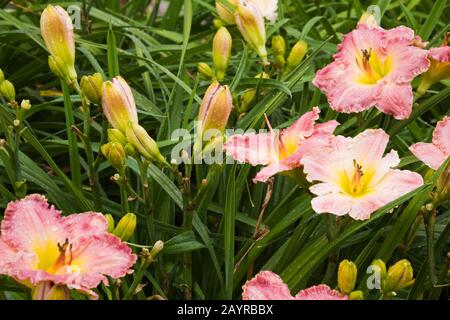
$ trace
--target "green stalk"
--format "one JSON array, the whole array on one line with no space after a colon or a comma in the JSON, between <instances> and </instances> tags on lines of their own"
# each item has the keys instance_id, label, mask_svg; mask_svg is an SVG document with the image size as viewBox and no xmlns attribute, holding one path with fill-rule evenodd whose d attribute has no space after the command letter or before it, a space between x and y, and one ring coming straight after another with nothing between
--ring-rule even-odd
<instances>
[{"instance_id":1,"label":"green stalk","mask_svg":"<svg viewBox=\"0 0 450 320\"><path fill-rule=\"evenodd\" d=\"M434 237L435 231L435 225L436 215L434 210L433 212L429 212L429 214L427 214L426 221L426 230L427 242L428 264L432 285L435 285L437 282L437 278L435 270L436 266L435 265L435 250L434 245L435 241Z\"/></svg>"}]
</instances>

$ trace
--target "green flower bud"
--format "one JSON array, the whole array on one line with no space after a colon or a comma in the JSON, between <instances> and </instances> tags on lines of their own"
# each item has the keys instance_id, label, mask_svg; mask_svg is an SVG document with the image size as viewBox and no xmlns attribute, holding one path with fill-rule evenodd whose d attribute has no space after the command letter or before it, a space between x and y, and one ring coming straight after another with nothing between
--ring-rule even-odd
<instances>
[{"instance_id":1,"label":"green flower bud","mask_svg":"<svg viewBox=\"0 0 450 320\"><path fill-rule=\"evenodd\" d=\"M122 168L125 162L126 156L123 146L119 143L114 142L110 142L106 144L101 146L101 150L103 154L112 165L117 169L118 169Z\"/></svg>"},{"instance_id":2,"label":"green flower bud","mask_svg":"<svg viewBox=\"0 0 450 320\"><path fill-rule=\"evenodd\" d=\"M289 71L293 70L294 68L300 64L304 57L308 49L308 45L305 41L301 40L299 40L294 46L291 50L288 56L286 70Z\"/></svg>"},{"instance_id":3,"label":"green flower bud","mask_svg":"<svg viewBox=\"0 0 450 320\"><path fill-rule=\"evenodd\" d=\"M349 295L349 299L352 300L364 300L364 295L363 291L359 290L355 291L352 291Z\"/></svg>"},{"instance_id":4,"label":"green flower bud","mask_svg":"<svg viewBox=\"0 0 450 320\"><path fill-rule=\"evenodd\" d=\"M67 286L65 285L54 284L50 281L41 281L33 288L32 293L32 299L35 300L71 300L70 292Z\"/></svg>"},{"instance_id":5,"label":"green flower bud","mask_svg":"<svg viewBox=\"0 0 450 320\"><path fill-rule=\"evenodd\" d=\"M87 76L83 76L81 79L81 84L80 82L81 89L85 95L88 99L90 101L95 104L100 104L101 102L103 79L102 75L99 73L95 73L95 74Z\"/></svg>"},{"instance_id":6,"label":"green flower bud","mask_svg":"<svg viewBox=\"0 0 450 320\"><path fill-rule=\"evenodd\" d=\"M357 276L357 266L352 262L347 260L343 260L339 265L338 272L338 285L342 293L348 295L354 288Z\"/></svg>"},{"instance_id":7,"label":"green flower bud","mask_svg":"<svg viewBox=\"0 0 450 320\"><path fill-rule=\"evenodd\" d=\"M213 71L209 65L203 62L201 62L197 64L197 69L199 73L201 78L205 80L210 80L213 76Z\"/></svg>"},{"instance_id":8,"label":"green flower bud","mask_svg":"<svg viewBox=\"0 0 450 320\"><path fill-rule=\"evenodd\" d=\"M225 27L220 27L216 33L213 40L213 46L212 51L214 67L216 72L216 77L218 81L222 81L224 77L229 64L230 59L231 55L232 41L231 35Z\"/></svg>"},{"instance_id":9,"label":"green flower bud","mask_svg":"<svg viewBox=\"0 0 450 320\"><path fill-rule=\"evenodd\" d=\"M107 231L110 233L112 233L115 227L115 222L113 216L110 214L106 214L104 215L107 222L108 228L107 226Z\"/></svg>"},{"instance_id":10,"label":"green flower bud","mask_svg":"<svg viewBox=\"0 0 450 320\"><path fill-rule=\"evenodd\" d=\"M0 92L3 97L9 102L11 102L15 101L15 95L16 97L14 85L8 80L5 80L0 83Z\"/></svg>"},{"instance_id":11,"label":"green flower bud","mask_svg":"<svg viewBox=\"0 0 450 320\"><path fill-rule=\"evenodd\" d=\"M126 136L119 130L114 128L111 128L107 130L108 140L110 142L114 142L124 145L128 142L127 141Z\"/></svg>"},{"instance_id":12,"label":"green flower bud","mask_svg":"<svg viewBox=\"0 0 450 320\"><path fill-rule=\"evenodd\" d=\"M67 69L67 66L62 59L56 56L49 56L48 58L48 62L50 70L59 78L69 83L73 80L77 78L76 73L74 74L70 74L76 71L74 70L72 71Z\"/></svg>"},{"instance_id":13,"label":"green flower bud","mask_svg":"<svg viewBox=\"0 0 450 320\"><path fill-rule=\"evenodd\" d=\"M144 128L138 124L130 123L126 130L126 134L127 140L139 153L150 161L154 161L158 163L169 165L165 159L160 152L156 142L152 139Z\"/></svg>"},{"instance_id":14,"label":"green flower bud","mask_svg":"<svg viewBox=\"0 0 450 320\"><path fill-rule=\"evenodd\" d=\"M4 81L5 79L3 71L0 69L0 83Z\"/></svg>"},{"instance_id":15,"label":"green flower bud","mask_svg":"<svg viewBox=\"0 0 450 320\"><path fill-rule=\"evenodd\" d=\"M275 64L278 68L283 69L286 63L285 56L285 54L286 46L284 38L280 35L279 35L272 37L272 52L274 56L275 60Z\"/></svg>"},{"instance_id":16,"label":"green flower bud","mask_svg":"<svg viewBox=\"0 0 450 320\"><path fill-rule=\"evenodd\" d=\"M386 266L384 262L380 259L376 259L372 261L371 265L378 268L379 273L380 272L379 277L380 275L380 285L382 289L384 286L385 281L386 277Z\"/></svg>"},{"instance_id":17,"label":"green flower bud","mask_svg":"<svg viewBox=\"0 0 450 320\"><path fill-rule=\"evenodd\" d=\"M384 288L383 288L385 292L397 291L409 286L414 283L413 274L413 270L409 261L404 258L393 265L389 268L386 276L386 280Z\"/></svg>"},{"instance_id":18,"label":"green flower bud","mask_svg":"<svg viewBox=\"0 0 450 320\"><path fill-rule=\"evenodd\" d=\"M29 110L31 107L30 101L26 99L25 99L23 100L22 100L20 105L21 109L25 110Z\"/></svg>"},{"instance_id":19,"label":"green flower bud","mask_svg":"<svg viewBox=\"0 0 450 320\"><path fill-rule=\"evenodd\" d=\"M128 213L123 217L121 219L115 228L113 232L113 234L117 236L123 241L127 241L131 238L134 233L136 227L137 221L136 215L132 213Z\"/></svg>"},{"instance_id":20,"label":"green flower bud","mask_svg":"<svg viewBox=\"0 0 450 320\"><path fill-rule=\"evenodd\" d=\"M127 156L135 157L134 156L136 155L136 151L134 147L130 143L126 143L124 147L125 152Z\"/></svg>"}]
</instances>

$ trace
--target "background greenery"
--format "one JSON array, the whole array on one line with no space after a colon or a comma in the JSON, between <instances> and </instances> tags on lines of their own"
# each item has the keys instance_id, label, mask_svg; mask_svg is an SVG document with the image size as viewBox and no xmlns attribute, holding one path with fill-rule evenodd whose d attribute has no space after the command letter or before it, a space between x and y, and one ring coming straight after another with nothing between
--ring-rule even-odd
<instances>
[{"instance_id":1,"label":"background greenery","mask_svg":"<svg viewBox=\"0 0 450 320\"><path fill-rule=\"evenodd\" d=\"M0 1L0 67L15 86L19 102L24 98L30 99L33 106L26 114L25 128L21 133L21 141L11 132L12 110L3 100L0 104L0 138L11 138L0 150L0 208L21 195L14 182L25 179L28 193L42 193L66 214L96 209L114 215L117 221L127 211L137 212L139 223L131 243L150 246L158 239L165 241L165 250L145 272L143 282L148 285L133 298L141 299L156 294L169 299L192 298L197 299L240 298L242 283L262 269L270 269L280 274L293 292L319 282L336 286L336 263L343 259L355 261L359 269L358 284L371 298L377 298L377 292L367 292L365 285L365 270L373 258L382 258L388 265L403 258L411 260L417 282L412 287L398 294L401 299L446 299L448 295L448 260L450 224L449 205L439 207L431 246L427 246L427 236L420 208L426 203L439 173L427 176L427 183L421 188L378 210L369 221L358 222L345 217L338 220L339 232L333 241L328 242L323 217L314 213L310 205L311 195L286 177L277 176L273 184L252 184L256 169L246 165L207 166L196 165L190 170L180 166L180 171L190 179L188 186L180 189L176 177L151 164L148 171L149 197L146 203L126 198L111 178L117 171L100 155L96 169L101 187L101 204L95 204L88 186L85 156L82 143L78 144L81 177L69 170L67 112L72 103L75 126L82 127L83 120L78 96L72 93L71 99L63 98L61 84L49 70L47 63L48 54L39 33L39 16L47 1ZM299 39L305 39L311 47L304 62L282 80L260 81L253 77L263 70L255 54L247 48L235 27L229 28L234 40L230 66L224 82L231 85L235 101L249 87L264 88L267 92L246 115L232 114L228 127L262 128L264 112L269 115L273 126L283 128L317 104L322 110L322 120L337 119L341 124L336 133L353 136L367 128L384 128L391 136L389 147L398 150L402 159L400 167L416 170L425 175L428 168L408 152L408 146L417 141L429 141L436 121L449 114L450 90L448 81L437 84L424 96L416 100L410 119L397 121L374 110L357 115L338 114L329 108L324 95L310 84L315 71L330 62L342 35L352 30L367 5L379 4L384 29L407 24L433 46L439 46L443 33L449 30L450 7L448 1L417 0L409 1L320 1L280 0L278 22L268 28L268 37L279 33L285 37L289 48ZM182 127L192 130L201 98L209 83L198 78L196 67L197 62L211 63L211 41L216 29L212 21L216 18L213 0L172 1L165 15L157 16L156 10L146 11L147 1L132 0L120 8L118 1L56 2L64 7L73 4L83 9L82 30L76 30L76 63L79 76L100 72L107 78L122 75L134 90L141 125L157 140L163 154L169 157L172 146L178 142L170 139L171 130ZM92 106L91 142L96 158L100 143L104 143L106 123L98 106ZM0 277L0 298L13 299L26 298L29 293L6 277ZM144 178L135 162L129 159L127 171L133 188L143 191ZM109 289L101 287L102 298L111 298ZM264 214L260 228L254 231L261 210ZM202 180L208 178L208 185L200 190Z\"/></svg>"}]
</instances>

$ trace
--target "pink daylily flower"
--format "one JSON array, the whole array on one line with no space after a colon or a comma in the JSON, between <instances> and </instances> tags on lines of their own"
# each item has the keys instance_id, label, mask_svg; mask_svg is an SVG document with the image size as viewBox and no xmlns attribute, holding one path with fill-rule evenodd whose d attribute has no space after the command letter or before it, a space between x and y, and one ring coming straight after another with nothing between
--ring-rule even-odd
<instances>
[{"instance_id":1,"label":"pink daylily flower","mask_svg":"<svg viewBox=\"0 0 450 320\"><path fill-rule=\"evenodd\" d=\"M329 286L322 284L308 288L297 293L295 297L291 295L288 287L278 275L270 271L260 271L255 277L248 281L243 286L243 292L242 296L243 300L348 300L348 296L340 294L337 290L332 290Z\"/></svg>"},{"instance_id":2,"label":"pink daylily flower","mask_svg":"<svg viewBox=\"0 0 450 320\"><path fill-rule=\"evenodd\" d=\"M418 75L424 72L429 68L430 62L427 58L428 51L414 45L419 40L414 36L414 31L409 28L402 26L387 30L373 24L360 22L355 30L344 36L343 42L338 47L338 51L334 56L333 62L317 72L313 84L325 93L332 109L342 113L361 112L374 106L382 112L393 115L395 119L407 119L412 111L413 95L411 81Z\"/></svg>"},{"instance_id":3,"label":"pink daylily flower","mask_svg":"<svg viewBox=\"0 0 450 320\"><path fill-rule=\"evenodd\" d=\"M427 72L423 74L422 79L417 90L419 94L424 94L433 84L445 79L450 79L450 46L446 45L442 45L441 47L430 48L428 57L431 63L429 68ZM446 44L447 40L446 38L445 42Z\"/></svg>"},{"instance_id":4,"label":"pink daylily flower","mask_svg":"<svg viewBox=\"0 0 450 320\"><path fill-rule=\"evenodd\" d=\"M374 211L422 185L424 180L420 174L411 171L392 169L398 165L400 160L396 150L391 150L387 155L383 157L389 137L382 129L369 129L352 138L340 136L336 136L332 147L325 149L319 154L315 154L304 157L301 161L308 181L315 181L320 182L310 187L310 191L317 196L312 201L312 207L316 213L331 213L339 216L347 214L356 220L364 220L369 218Z\"/></svg>"},{"instance_id":5,"label":"pink daylily flower","mask_svg":"<svg viewBox=\"0 0 450 320\"><path fill-rule=\"evenodd\" d=\"M108 284L106 276L114 278L120 278L132 272L131 268L134 264L137 257L132 253L130 248L117 237L107 232L107 221L101 213L91 212L70 215L66 217L61 216L61 212L49 204L43 195L34 194L14 202L10 202L5 210L4 219L1 223L0 248L0 274L5 274L30 287L35 287L44 282L67 286L70 289L75 289L87 294L92 298L97 298L97 294L92 289L97 287L101 282Z\"/></svg>"},{"instance_id":6,"label":"pink daylily flower","mask_svg":"<svg viewBox=\"0 0 450 320\"><path fill-rule=\"evenodd\" d=\"M410 147L410 151L419 159L432 169L437 170L442 164L450 154L450 117L445 116L442 120L438 122L433 133L432 143L425 143L421 142L415 144Z\"/></svg>"},{"instance_id":7,"label":"pink daylily flower","mask_svg":"<svg viewBox=\"0 0 450 320\"><path fill-rule=\"evenodd\" d=\"M280 172L287 171L300 167L300 159L307 154L318 151L329 144L333 132L339 123L333 120L318 125L314 122L319 119L320 111L318 107L314 107L312 111L306 113L297 120L289 127L279 132L272 131L268 133L262 133L258 134L252 133L231 136L224 145L225 152L236 160L243 163L249 163L254 166L259 165L265 166L255 177L253 181L265 182L272 176Z\"/></svg>"}]
</instances>

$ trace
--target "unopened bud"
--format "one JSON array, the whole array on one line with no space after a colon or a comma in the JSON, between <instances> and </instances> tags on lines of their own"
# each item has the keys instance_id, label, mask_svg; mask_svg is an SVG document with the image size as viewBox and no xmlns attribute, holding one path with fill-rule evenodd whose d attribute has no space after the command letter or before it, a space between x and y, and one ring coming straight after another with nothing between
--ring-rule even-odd
<instances>
[{"instance_id":1,"label":"unopened bud","mask_svg":"<svg viewBox=\"0 0 450 320\"><path fill-rule=\"evenodd\" d=\"M107 222L107 231L110 233L112 233L115 227L115 222L113 216L110 214L105 214L104 216Z\"/></svg>"},{"instance_id":2,"label":"unopened bud","mask_svg":"<svg viewBox=\"0 0 450 320\"><path fill-rule=\"evenodd\" d=\"M136 151L132 144L128 143L126 143L124 147L125 152L127 156L134 157L136 155Z\"/></svg>"},{"instance_id":3,"label":"unopened bud","mask_svg":"<svg viewBox=\"0 0 450 320\"><path fill-rule=\"evenodd\" d=\"M16 97L14 85L8 80L5 80L0 83L0 92L3 97L9 102L11 102L15 101L15 95Z\"/></svg>"},{"instance_id":4,"label":"unopened bud","mask_svg":"<svg viewBox=\"0 0 450 320\"><path fill-rule=\"evenodd\" d=\"M110 163L117 169L118 169L122 168L125 162L126 156L123 146L119 143L114 142L110 142L101 146L101 150L103 154Z\"/></svg>"},{"instance_id":5,"label":"unopened bud","mask_svg":"<svg viewBox=\"0 0 450 320\"><path fill-rule=\"evenodd\" d=\"M301 40L299 40L293 47L290 52L288 56L287 63L287 70L290 71L300 64L304 57L308 49L308 45L305 41Z\"/></svg>"},{"instance_id":6,"label":"unopened bud","mask_svg":"<svg viewBox=\"0 0 450 320\"><path fill-rule=\"evenodd\" d=\"M349 295L349 299L352 300L364 300L364 292L360 290L356 290L358 291L352 291Z\"/></svg>"},{"instance_id":7,"label":"unopened bud","mask_svg":"<svg viewBox=\"0 0 450 320\"><path fill-rule=\"evenodd\" d=\"M284 38L280 35L275 35L277 36L272 37L272 53L274 56L275 60L275 64L279 69L283 69L286 63L285 56L286 46Z\"/></svg>"},{"instance_id":8,"label":"unopened bud","mask_svg":"<svg viewBox=\"0 0 450 320\"><path fill-rule=\"evenodd\" d=\"M357 276L357 266L352 262L348 260L344 260L339 264L338 273L338 284L340 291L344 294L348 295L354 288Z\"/></svg>"},{"instance_id":9,"label":"unopened bud","mask_svg":"<svg viewBox=\"0 0 450 320\"><path fill-rule=\"evenodd\" d=\"M81 79L81 84L80 82L81 89L89 101L90 101L95 104L100 104L101 102L103 79L102 75L99 73L95 73L95 74L87 76L83 76Z\"/></svg>"},{"instance_id":10,"label":"unopened bud","mask_svg":"<svg viewBox=\"0 0 450 320\"><path fill-rule=\"evenodd\" d=\"M50 281L41 281L32 289L32 299L35 300L71 300L71 296L68 287L64 285L55 284Z\"/></svg>"},{"instance_id":11,"label":"unopened bud","mask_svg":"<svg viewBox=\"0 0 450 320\"><path fill-rule=\"evenodd\" d=\"M121 218L119 222L115 228L113 232L113 234L117 236L123 241L127 241L131 238L134 233L136 227L137 221L136 215L133 213L128 213L123 217Z\"/></svg>"},{"instance_id":12,"label":"unopened bud","mask_svg":"<svg viewBox=\"0 0 450 320\"><path fill-rule=\"evenodd\" d=\"M201 78L205 80L210 80L213 76L213 71L210 66L207 63L201 62L197 64L197 69L199 73Z\"/></svg>"},{"instance_id":13,"label":"unopened bud","mask_svg":"<svg viewBox=\"0 0 450 320\"><path fill-rule=\"evenodd\" d=\"M413 270L409 261L405 259L402 259L390 267L387 272L385 285L383 289L386 292L397 291L409 286L414 283L413 274Z\"/></svg>"},{"instance_id":14,"label":"unopened bud","mask_svg":"<svg viewBox=\"0 0 450 320\"><path fill-rule=\"evenodd\" d=\"M213 48L212 50L214 67L218 81L222 81L224 77L229 64L230 59L231 55L232 41L231 35L225 27L220 27L216 33L213 40Z\"/></svg>"},{"instance_id":15,"label":"unopened bud","mask_svg":"<svg viewBox=\"0 0 450 320\"><path fill-rule=\"evenodd\" d=\"M245 40L250 46L260 57L264 65L268 65L269 63L267 59L267 51L265 46L266 40L266 33L265 29L264 18L260 10L256 7L254 3L250 2L244 2L238 5L235 14L235 18L236 24L241 34Z\"/></svg>"},{"instance_id":16,"label":"unopened bud","mask_svg":"<svg viewBox=\"0 0 450 320\"><path fill-rule=\"evenodd\" d=\"M25 99L21 101L20 108L24 110L29 110L31 108L31 104L29 100Z\"/></svg>"},{"instance_id":17,"label":"unopened bud","mask_svg":"<svg viewBox=\"0 0 450 320\"><path fill-rule=\"evenodd\" d=\"M238 0L227 0L229 5L227 7L218 1L216 1L216 9L219 16L225 23L231 25L235 24L235 21L233 13L234 9L238 2Z\"/></svg>"},{"instance_id":18,"label":"unopened bud","mask_svg":"<svg viewBox=\"0 0 450 320\"><path fill-rule=\"evenodd\" d=\"M244 113L248 111L252 106L255 100L257 90L253 88L245 91L241 97L239 107L239 111L240 113ZM260 73L254 77L258 79L262 77L262 79L270 79L270 75L264 72L262 74ZM265 91L261 89L260 92L261 95L264 95Z\"/></svg>"},{"instance_id":19,"label":"unopened bud","mask_svg":"<svg viewBox=\"0 0 450 320\"><path fill-rule=\"evenodd\" d=\"M125 145L127 142L126 136L120 130L112 128L111 128L107 130L108 141L110 142L114 142L119 143L123 145Z\"/></svg>"},{"instance_id":20,"label":"unopened bud","mask_svg":"<svg viewBox=\"0 0 450 320\"><path fill-rule=\"evenodd\" d=\"M1 68L0 71L0 83L4 81L5 79L4 74Z\"/></svg>"},{"instance_id":21,"label":"unopened bud","mask_svg":"<svg viewBox=\"0 0 450 320\"><path fill-rule=\"evenodd\" d=\"M373 12L369 11L365 11L358 22L358 24L364 24L370 27L378 27L378 23L376 18Z\"/></svg>"},{"instance_id":22,"label":"unopened bud","mask_svg":"<svg viewBox=\"0 0 450 320\"><path fill-rule=\"evenodd\" d=\"M154 141L143 127L137 124L130 123L126 130L126 134L127 140L140 154L149 160L154 161L161 164L167 164L167 162L160 152L156 142Z\"/></svg>"}]
</instances>

